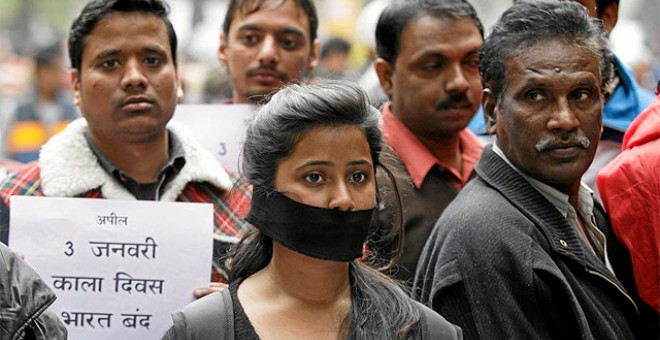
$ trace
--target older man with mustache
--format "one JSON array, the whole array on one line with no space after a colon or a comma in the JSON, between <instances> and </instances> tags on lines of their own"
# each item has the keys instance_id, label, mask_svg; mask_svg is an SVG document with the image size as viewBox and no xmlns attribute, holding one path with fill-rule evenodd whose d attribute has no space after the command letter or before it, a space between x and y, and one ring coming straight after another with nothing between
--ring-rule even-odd
<instances>
[{"instance_id":1,"label":"older man with mustache","mask_svg":"<svg viewBox=\"0 0 660 340\"><path fill-rule=\"evenodd\" d=\"M604 90L611 74L611 56L606 49L606 38L601 23L592 20L580 5L571 2L539 1L516 3L503 14L481 49L480 68L485 89L482 102L491 131L497 135L496 144L486 147L475 169L476 177L465 187L440 218L422 253L415 279L418 297L450 321L461 326L467 339L633 339L648 333L641 330L636 290L631 271L630 256L614 236L605 213L581 178L593 160L601 133Z\"/></svg>"}]
</instances>

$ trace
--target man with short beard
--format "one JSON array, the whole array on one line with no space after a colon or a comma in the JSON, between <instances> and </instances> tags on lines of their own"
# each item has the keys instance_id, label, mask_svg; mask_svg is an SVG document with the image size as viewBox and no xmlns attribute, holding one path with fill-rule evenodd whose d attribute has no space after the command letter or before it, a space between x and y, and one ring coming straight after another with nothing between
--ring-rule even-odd
<instances>
[{"instance_id":1,"label":"man with short beard","mask_svg":"<svg viewBox=\"0 0 660 340\"><path fill-rule=\"evenodd\" d=\"M301 82L311 72L318 63L320 43L317 38L318 18L313 0L232 0L228 6L219 40L220 42L218 56L220 63L228 69L232 85L232 94L231 103L261 103L285 84Z\"/></svg>"}]
</instances>

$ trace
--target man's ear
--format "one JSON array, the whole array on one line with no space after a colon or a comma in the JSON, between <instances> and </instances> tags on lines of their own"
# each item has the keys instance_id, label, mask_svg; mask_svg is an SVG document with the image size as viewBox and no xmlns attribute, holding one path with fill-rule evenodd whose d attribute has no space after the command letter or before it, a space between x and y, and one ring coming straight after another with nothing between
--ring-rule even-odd
<instances>
[{"instance_id":1,"label":"man's ear","mask_svg":"<svg viewBox=\"0 0 660 340\"><path fill-rule=\"evenodd\" d=\"M393 79L392 81L393 73L393 66L387 61L381 58L377 58L374 63L374 67L379 80L381 86L386 95L391 99L393 92Z\"/></svg>"},{"instance_id":2,"label":"man's ear","mask_svg":"<svg viewBox=\"0 0 660 340\"><path fill-rule=\"evenodd\" d=\"M311 73L318 64L320 57L320 41L316 38L313 43L311 48L309 61L308 68L308 73Z\"/></svg>"},{"instance_id":3,"label":"man's ear","mask_svg":"<svg viewBox=\"0 0 660 340\"><path fill-rule=\"evenodd\" d=\"M495 134L496 130L497 117L499 112L499 109L497 103L497 99L489 88L485 88L483 91L482 104L484 115L487 133L490 134Z\"/></svg>"},{"instance_id":4,"label":"man's ear","mask_svg":"<svg viewBox=\"0 0 660 340\"><path fill-rule=\"evenodd\" d=\"M221 32L219 36L219 40L218 59L220 63L220 64L228 68L229 67L228 65L226 52L227 46L226 36L225 36L224 32Z\"/></svg>"},{"instance_id":5,"label":"man's ear","mask_svg":"<svg viewBox=\"0 0 660 340\"><path fill-rule=\"evenodd\" d=\"M80 106L80 82L78 72L75 68L72 68L70 72L71 81L70 84L71 88L74 98L74 103L76 106Z\"/></svg>"},{"instance_id":6,"label":"man's ear","mask_svg":"<svg viewBox=\"0 0 660 340\"><path fill-rule=\"evenodd\" d=\"M615 26L618 20L618 4L613 1L601 12L600 18L603 22L603 24L608 36L611 32Z\"/></svg>"},{"instance_id":7,"label":"man's ear","mask_svg":"<svg viewBox=\"0 0 660 340\"><path fill-rule=\"evenodd\" d=\"M183 86L183 82L181 77L179 73L177 72L176 80L177 86L177 90L176 94L177 98L177 103L181 103L183 101L184 95Z\"/></svg>"}]
</instances>

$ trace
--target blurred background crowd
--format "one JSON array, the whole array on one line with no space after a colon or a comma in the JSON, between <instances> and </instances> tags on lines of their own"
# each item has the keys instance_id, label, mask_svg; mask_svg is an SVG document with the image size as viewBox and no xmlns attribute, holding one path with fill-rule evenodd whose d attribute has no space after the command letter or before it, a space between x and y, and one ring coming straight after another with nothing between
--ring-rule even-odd
<instances>
[{"instance_id":1,"label":"blurred background crowd","mask_svg":"<svg viewBox=\"0 0 660 340\"><path fill-rule=\"evenodd\" d=\"M65 45L68 29L74 15L80 11L86 0L0 0L0 135L2 139L1 158L11 158L25 162L36 158L34 145L41 143L60 129L61 122L77 114L68 88L70 80ZM367 89L376 105L384 99L371 63L373 56L375 25L381 10L389 0L316 0L320 17L321 61L314 76L356 79ZM226 70L222 69L217 59L218 39L228 0L169 0L172 20L179 38L179 70L184 82L184 103L220 103L232 94ZM610 38L611 48L622 60L632 68L639 84L651 90L655 90L655 81L660 75L660 0L620 0L619 21ZM511 0L472 0L484 26L489 27L512 2ZM46 130L26 125L13 132L7 126L19 115L26 115L33 111L39 112L41 121L50 122Z\"/></svg>"}]
</instances>

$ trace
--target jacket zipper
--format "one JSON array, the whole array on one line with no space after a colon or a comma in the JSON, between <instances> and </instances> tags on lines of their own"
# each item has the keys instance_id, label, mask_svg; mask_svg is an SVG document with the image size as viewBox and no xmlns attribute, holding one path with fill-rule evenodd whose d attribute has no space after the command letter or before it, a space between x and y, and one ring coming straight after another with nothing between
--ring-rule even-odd
<instances>
[{"instance_id":1,"label":"jacket zipper","mask_svg":"<svg viewBox=\"0 0 660 340\"><path fill-rule=\"evenodd\" d=\"M619 290L631 303L635 309L637 313L638 316L639 314L639 310L635 302L634 301L626 291L615 282L610 279L606 276L597 271L592 270L588 268L586 269L588 273L600 277L611 284Z\"/></svg>"}]
</instances>

